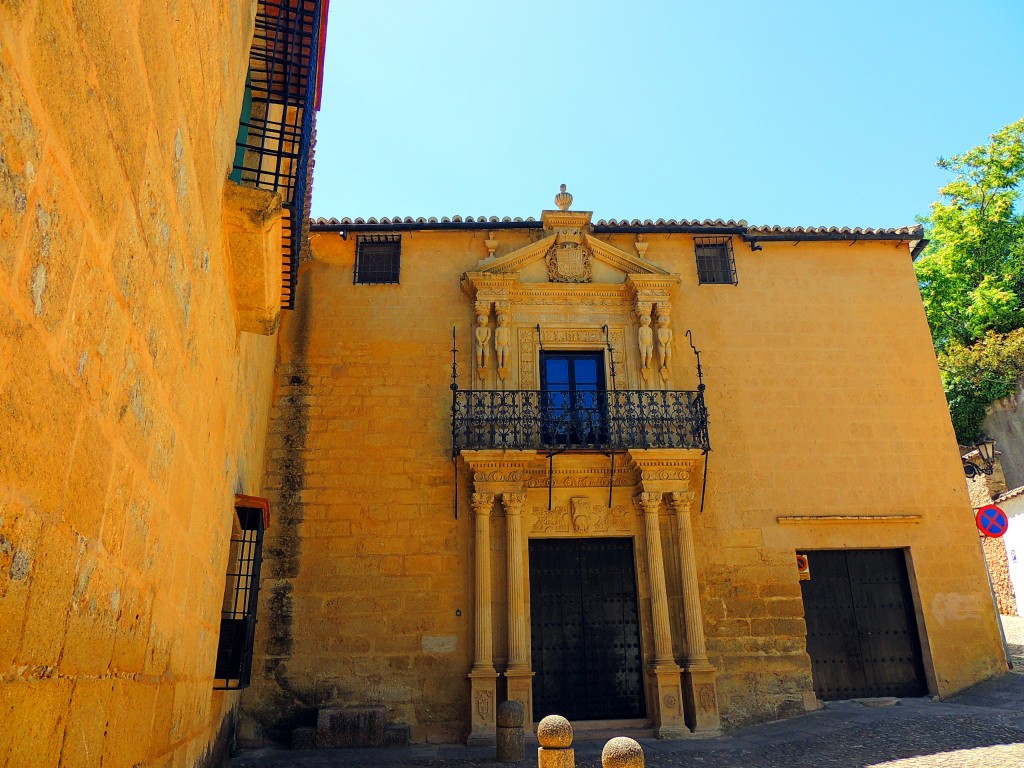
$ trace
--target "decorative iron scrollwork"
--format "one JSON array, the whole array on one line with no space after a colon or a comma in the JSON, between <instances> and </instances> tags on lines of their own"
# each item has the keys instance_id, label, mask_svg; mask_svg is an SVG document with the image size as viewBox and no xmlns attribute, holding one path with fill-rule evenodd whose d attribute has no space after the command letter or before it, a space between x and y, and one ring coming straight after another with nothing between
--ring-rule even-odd
<instances>
[{"instance_id":1,"label":"decorative iron scrollwork","mask_svg":"<svg viewBox=\"0 0 1024 768\"><path fill-rule=\"evenodd\" d=\"M453 450L508 449L551 451L582 450L614 451L635 448L709 449L706 409L702 391L656 390L629 390L592 392L571 401L564 397L565 393L522 390L498 391L467 390L456 392L453 405Z\"/></svg>"}]
</instances>

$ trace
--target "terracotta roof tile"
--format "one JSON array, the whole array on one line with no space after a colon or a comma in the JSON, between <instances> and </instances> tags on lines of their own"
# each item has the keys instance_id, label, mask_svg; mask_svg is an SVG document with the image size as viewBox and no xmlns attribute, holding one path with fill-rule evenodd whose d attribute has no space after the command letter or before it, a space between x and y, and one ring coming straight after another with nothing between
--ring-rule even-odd
<instances>
[{"instance_id":1,"label":"terracotta roof tile","mask_svg":"<svg viewBox=\"0 0 1024 768\"><path fill-rule=\"evenodd\" d=\"M742 234L747 238L796 236L801 237L812 236L866 238L876 237L918 239L923 238L923 228L919 225L891 228L818 226L749 225L745 220L724 219L656 219L611 219L595 220L594 226L604 228L645 228L655 232L660 228L719 229L730 229L743 230ZM484 216L455 216L448 217L420 217L348 218L318 218L310 222L314 227L334 227L380 225L403 225L464 224L541 223L535 218Z\"/></svg>"},{"instance_id":2,"label":"terracotta roof tile","mask_svg":"<svg viewBox=\"0 0 1024 768\"><path fill-rule=\"evenodd\" d=\"M997 502L1003 501L1019 497L1024 496L1024 486L1019 486L1019 487L1006 491L999 495L995 500Z\"/></svg>"}]
</instances>

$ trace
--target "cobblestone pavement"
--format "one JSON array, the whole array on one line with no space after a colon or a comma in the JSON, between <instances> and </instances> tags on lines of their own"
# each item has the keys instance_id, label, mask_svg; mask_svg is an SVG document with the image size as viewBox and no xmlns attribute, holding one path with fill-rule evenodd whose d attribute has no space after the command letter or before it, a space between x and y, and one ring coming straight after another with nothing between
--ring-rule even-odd
<instances>
[{"instance_id":1,"label":"cobblestone pavement","mask_svg":"<svg viewBox=\"0 0 1024 768\"><path fill-rule=\"evenodd\" d=\"M891 706L866 706L877 702L830 702L820 711L792 719L737 730L716 739L642 740L647 768L955 768L1024 768L1024 619L1003 620L1008 645L1021 662L1016 671L984 682L942 703L926 699L901 699ZM291 751L266 749L247 752L229 762L230 768L371 768L406 765L422 768L495 768L493 748L470 748L454 745L420 745L404 749ZM598 768L603 741L576 740L575 744L577 768ZM528 747L526 760L517 765L522 768L537 764L534 752Z\"/></svg>"}]
</instances>

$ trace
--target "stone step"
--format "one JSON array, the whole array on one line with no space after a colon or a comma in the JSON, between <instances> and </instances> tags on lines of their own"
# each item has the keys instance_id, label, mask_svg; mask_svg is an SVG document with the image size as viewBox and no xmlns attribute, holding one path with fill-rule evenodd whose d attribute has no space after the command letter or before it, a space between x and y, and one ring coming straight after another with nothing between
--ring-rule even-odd
<instances>
[{"instance_id":1,"label":"stone step","mask_svg":"<svg viewBox=\"0 0 1024 768\"><path fill-rule=\"evenodd\" d=\"M321 748L348 747L382 747L385 742L385 720L386 714L384 706L364 706L360 707L327 708L319 710L316 732L316 747Z\"/></svg>"}]
</instances>

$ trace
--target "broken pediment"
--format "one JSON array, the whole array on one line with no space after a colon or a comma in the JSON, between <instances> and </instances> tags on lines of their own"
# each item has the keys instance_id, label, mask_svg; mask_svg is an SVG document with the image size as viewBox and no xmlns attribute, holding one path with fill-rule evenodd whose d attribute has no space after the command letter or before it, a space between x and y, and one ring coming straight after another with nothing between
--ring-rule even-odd
<instances>
[{"instance_id":1,"label":"broken pediment","mask_svg":"<svg viewBox=\"0 0 1024 768\"><path fill-rule=\"evenodd\" d=\"M591 231L592 212L567 210L573 199L563 185L555 200L560 209L542 211L542 222L546 235L542 239L500 257L491 257L482 262L474 272L478 274L501 274L533 272L542 283L545 273L547 282L562 283L595 283L595 262L627 275L668 275L667 271L637 254L632 254L615 247L595 237ZM610 277L609 270L599 270ZM537 269L542 261L545 269Z\"/></svg>"}]
</instances>

